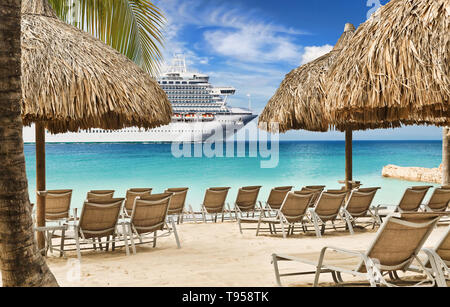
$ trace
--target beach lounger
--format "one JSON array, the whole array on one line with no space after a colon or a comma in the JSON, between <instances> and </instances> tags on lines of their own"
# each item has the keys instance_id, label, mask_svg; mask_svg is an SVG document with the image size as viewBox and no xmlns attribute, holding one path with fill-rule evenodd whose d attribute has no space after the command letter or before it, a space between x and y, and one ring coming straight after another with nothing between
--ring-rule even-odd
<instances>
[{"instance_id":1,"label":"beach lounger","mask_svg":"<svg viewBox=\"0 0 450 307\"><path fill-rule=\"evenodd\" d=\"M344 204L347 193L340 191L334 191L330 191L322 192L316 204L313 208L309 208L309 212L308 213L310 222L313 226L315 230L316 236L320 238L324 234L326 227L326 223L331 222L336 231L335 220L339 217L343 219L341 215L341 208ZM306 223L305 228L307 229Z\"/></svg>"},{"instance_id":2,"label":"beach lounger","mask_svg":"<svg viewBox=\"0 0 450 307\"><path fill-rule=\"evenodd\" d=\"M282 230L283 238L286 238L287 235L294 235L295 225L298 223L303 226L304 218L308 210L311 199L314 195L313 193L308 194L304 194L304 192L288 192L280 208L281 209L276 210L276 214L275 217L265 217L262 213L259 217L258 225L257 227L256 236L260 235L259 234L260 230L262 224L268 224L270 232L272 233L272 225L274 228L278 225L280 225Z\"/></svg>"},{"instance_id":3,"label":"beach lounger","mask_svg":"<svg viewBox=\"0 0 450 307\"><path fill-rule=\"evenodd\" d=\"M306 186L302 188L301 191L307 193L314 193L314 194L311 200L310 207L314 207L317 202L318 198L319 200L320 195L324 190L326 186Z\"/></svg>"},{"instance_id":4,"label":"beach lounger","mask_svg":"<svg viewBox=\"0 0 450 307\"><path fill-rule=\"evenodd\" d=\"M374 241L365 252L348 250L338 247L324 247L321 252L313 255L291 255L273 254L272 257L277 284L281 287L281 277L288 276L315 274L314 287L318 286L320 275L324 273L331 273L336 284L343 284L342 274L349 274L369 281L371 286L394 286L385 279L386 272L391 275L397 271L408 271L414 259L418 262L423 273L427 274L428 280L422 280L415 285L420 285L429 280L433 286L435 282L432 275L426 270L424 265L417 256L422 247L440 218L440 215L432 213L423 213L405 214L395 213L388 217L379 230ZM307 271L298 273L280 274L278 262L298 262L316 267L315 271Z\"/></svg>"},{"instance_id":5,"label":"beach lounger","mask_svg":"<svg viewBox=\"0 0 450 307\"><path fill-rule=\"evenodd\" d=\"M411 187L406 190L403 195L402 198L394 211L394 212L407 213L411 213L418 212L427 193L432 186L419 186L415 187Z\"/></svg>"},{"instance_id":6,"label":"beach lounger","mask_svg":"<svg viewBox=\"0 0 450 307\"><path fill-rule=\"evenodd\" d=\"M189 189L190 188L170 188L165 191L165 193L171 193L173 194L171 199L170 202L168 214L171 216L177 216L177 222L178 224L183 222L183 218L185 213L186 215L185 209L185 205L187 193Z\"/></svg>"},{"instance_id":7,"label":"beach lounger","mask_svg":"<svg viewBox=\"0 0 450 307\"><path fill-rule=\"evenodd\" d=\"M147 196L151 195L152 189L153 188L133 188L126 191L126 197L124 205L124 212L126 216L131 216L132 211L134 204L135 199L138 197Z\"/></svg>"},{"instance_id":8,"label":"beach lounger","mask_svg":"<svg viewBox=\"0 0 450 307\"><path fill-rule=\"evenodd\" d=\"M447 210L450 202L450 189L440 188L436 188L427 204L424 205L424 211L429 212L443 212Z\"/></svg>"},{"instance_id":9,"label":"beach lounger","mask_svg":"<svg viewBox=\"0 0 450 307\"><path fill-rule=\"evenodd\" d=\"M88 200L84 202L81 214L79 219L77 219L75 209L75 217L73 222L74 232L74 237L78 259L81 260L81 245L84 244L92 245L95 250L98 243L100 249L103 249L101 244L106 243L106 250L109 251L109 244L112 243L112 248L114 251L117 238L124 241L127 255L129 255L128 236L127 237L128 230L124 229L123 228L122 235L116 230L124 199L122 198L113 198L109 199L96 199ZM106 241L101 241L102 238L106 238Z\"/></svg>"},{"instance_id":10,"label":"beach lounger","mask_svg":"<svg viewBox=\"0 0 450 307\"><path fill-rule=\"evenodd\" d=\"M221 220L223 223L225 212L226 200L228 193L231 188L227 187L219 187L215 188L210 188L206 190L203 203L202 204L202 214L203 220L206 224L206 216L207 214L211 215L211 220L217 223L218 214L221 214ZM230 208L227 208L231 219L231 212Z\"/></svg>"},{"instance_id":11,"label":"beach lounger","mask_svg":"<svg viewBox=\"0 0 450 307\"><path fill-rule=\"evenodd\" d=\"M94 199L112 199L114 196L115 191L113 190L92 190L87 193L87 197L86 198L87 200Z\"/></svg>"},{"instance_id":12,"label":"beach lounger","mask_svg":"<svg viewBox=\"0 0 450 307\"><path fill-rule=\"evenodd\" d=\"M55 231L61 231L61 246L64 246L65 231L67 230L67 223L70 217L70 209L72 194L72 190L65 189L67 190L56 190L38 191L37 195L45 197L45 214L46 226L42 227L35 227L35 231L40 231L44 233L44 237L46 241L46 253L49 249L52 253L55 248L52 243L52 240L55 236ZM59 248L60 256L63 256L63 249Z\"/></svg>"},{"instance_id":13,"label":"beach lounger","mask_svg":"<svg viewBox=\"0 0 450 307\"><path fill-rule=\"evenodd\" d=\"M422 249L428 256L428 261L425 267L431 267L431 272L435 278L436 282L439 287L447 287L447 280L450 280L450 268L449 270L450 262L450 226L445 234L434 249Z\"/></svg>"},{"instance_id":14,"label":"beach lounger","mask_svg":"<svg viewBox=\"0 0 450 307\"><path fill-rule=\"evenodd\" d=\"M266 207L266 209L273 210L278 210L280 209L287 194L291 191L293 187L291 186L287 186L283 187L276 187L272 189L269 195L268 199L265 204L265 206L260 205L262 206L260 207Z\"/></svg>"},{"instance_id":15,"label":"beach lounger","mask_svg":"<svg viewBox=\"0 0 450 307\"><path fill-rule=\"evenodd\" d=\"M239 189L234 206L235 216L238 223L241 234L243 233L242 223L257 223L259 218L255 218L255 211L257 210L256 206L258 201L258 197L261 187L262 186L250 186L246 187L243 187Z\"/></svg>"},{"instance_id":16,"label":"beach lounger","mask_svg":"<svg viewBox=\"0 0 450 307\"><path fill-rule=\"evenodd\" d=\"M371 206L377 191L381 188L377 187L375 188L363 188L355 190L351 192L350 196L345 205L342 209L342 216L343 216L351 234L353 234L353 229L356 225L357 220L360 218L371 218L372 222L373 228L377 225L381 225L381 220L378 213L378 208Z\"/></svg>"},{"instance_id":17,"label":"beach lounger","mask_svg":"<svg viewBox=\"0 0 450 307\"><path fill-rule=\"evenodd\" d=\"M156 247L156 238L167 237L174 234L178 249L181 247L175 223L172 216L168 215L171 198L174 194L170 193L163 193L161 194L156 194L136 198L132 212L131 217L121 222L127 225L126 229L128 229L133 253L136 254L134 238L137 237L141 243L144 243L144 236L152 236L153 247ZM158 235L158 231L162 231L162 234ZM170 225L166 222L169 221Z\"/></svg>"}]
</instances>

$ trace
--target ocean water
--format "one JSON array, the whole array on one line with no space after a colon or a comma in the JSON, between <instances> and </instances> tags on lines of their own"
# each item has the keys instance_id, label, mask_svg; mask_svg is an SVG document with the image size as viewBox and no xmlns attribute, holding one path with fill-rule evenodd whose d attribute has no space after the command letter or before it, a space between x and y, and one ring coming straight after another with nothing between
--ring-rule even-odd
<instances>
[{"instance_id":1,"label":"ocean water","mask_svg":"<svg viewBox=\"0 0 450 307\"><path fill-rule=\"evenodd\" d=\"M298 189L306 185L324 184L329 188L341 188L337 181L345 178L345 143L340 141L320 142L307 142L295 141L279 143L279 162L276 168L261 168L261 162L268 159L260 157L248 157L248 149L249 143L245 143L247 156L230 158L222 157L177 158L172 155L170 144L123 143L117 144L47 144L46 150L47 176L47 189L74 189L72 207L81 208L87 192L92 189L115 189L117 197L124 197L127 188L152 187L155 194L169 187L190 187L186 203L199 210L205 191L208 187L223 186L232 187L227 200L232 205L240 186L261 185L260 200L266 200L272 187L290 185ZM405 166L437 167L442 161L441 141L355 141L353 147L353 167L354 179L362 182L364 187L377 186L382 187L375 198L375 204L397 204L406 188L412 185L425 185L425 184L382 178L381 173L383 166L390 164ZM24 144L31 202L35 202L35 144Z\"/></svg>"}]
</instances>

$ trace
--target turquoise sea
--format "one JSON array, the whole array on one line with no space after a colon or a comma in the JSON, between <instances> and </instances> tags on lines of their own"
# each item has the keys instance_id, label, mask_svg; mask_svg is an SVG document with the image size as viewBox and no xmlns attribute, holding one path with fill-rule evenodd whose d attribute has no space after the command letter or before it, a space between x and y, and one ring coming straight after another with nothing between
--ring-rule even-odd
<instances>
[{"instance_id":1,"label":"turquoise sea","mask_svg":"<svg viewBox=\"0 0 450 307\"><path fill-rule=\"evenodd\" d=\"M72 208L81 207L87 191L93 189L115 189L117 196L123 197L128 188L152 187L155 193L160 192L169 187L190 187L187 203L198 209L202 201L204 192L208 187L219 186L228 186L233 188L228 197L228 202L232 204L236 196L238 187L252 185L263 185L259 200L266 199L272 187L290 185L298 189L305 185L325 184L329 188L339 188L337 181L344 178L345 156L344 158L345 143L340 141L324 141L316 142L287 141L279 143L279 163L277 167L268 169L261 168L261 162L268 159L259 157L240 157L229 158L223 157L177 158L172 155L170 144L123 143L117 144L46 144L47 166L47 189L74 189ZM375 203L397 204L405 188L412 185L422 185L417 183L382 178L381 173L383 166L390 164L405 166L437 167L442 161L441 141L355 141L353 147L354 179L362 182L365 187L374 186L383 187L376 197ZM35 202L35 144L25 144L26 163L31 201Z\"/></svg>"}]
</instances>

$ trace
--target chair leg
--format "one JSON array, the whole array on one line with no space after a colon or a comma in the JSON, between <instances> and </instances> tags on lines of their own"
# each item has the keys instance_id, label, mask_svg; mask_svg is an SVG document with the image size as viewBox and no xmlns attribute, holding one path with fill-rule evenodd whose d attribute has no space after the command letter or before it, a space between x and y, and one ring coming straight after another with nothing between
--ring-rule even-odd
<instances>
[{"instance_id":1,"label":"chair leg","mask_svg":"<svg viewBox=\"0 0 450 307\"><path fill-rule=\"evenodd\" d=\"M349 230L350 234L354 235L352 234L354 234L353 226L350 218L347 214L345 215L344 216L344 217L347 223L347 226Z\"/></svg>"},{"instance_id":2,"label":"chair leg","mask_svg":"<svg viewBox=\"0 0 450 307\"><path fill-rule=\"evenodd\" d=\"M180 241L179 238L177 231L176 226L173 220L171 221L174 234L177 245L177 248L180 249L181 247Z\"/></svg>"},{"instance_id":3,"label":"chair leg","mask_svg":"<svg viewBox=\"0 0 450 307\"><path fill-rule=\"evenodd\" d=\"M81 254L79 238L78 229L75 229L75 237L77 253L78 260L81 262Z\"/></svg>"},{"instance_id":4,"label":"chair leg","mask_svg":"<svg viewBox=\"0 0 450 307\"><path fill-rule=\"evenodd\" d=\"M131 224L126 225L128 226L127 228L128 234L130 237L131 244L132 248L133 254L136 255L136 249L134 241L134 239L131 227L132 227Z\"/></svg>"},{"instance_id":5,"label":"chair leg","mask_svg":"<svg viewBox=\"0 0 450 307\"><path fill-rule=\"evenodd\" d=\"M112 251L115 251L116 236L114 233L112 236Z\"/></svg>"},{"instance_id":6,"label":"chair leg","mask_svg":"<svg viewBox=\"0 0 450 307\"><path fill-rule=\"evenodd\" d=\"M63 257L65 253L64 252L65 235L65 229L63 229L62 232L61 236L60 251L60 257Z\"/></svg>"},{"instance_id":7,"label":"chair leg","mask_svg":"<svg viewBox=\"0 0 450 307\"><path fill-rule=\"evenodd\" d=\"M315 215L314 213L312 216L312 218L313 224L315 229L316 235L319 239L320 238L322 237L321 230L320 230L318 221L316 216Z\"/></svg>"},{"instance_id":8,"label":"chair leg","mask_svg":"<svg viewBox=\"0 0 450 307\"><path fill-rule=\"evenodd\" d=\"M128 236L126 228L125 223L122 223L122 233L125 246L126 251L126 255L129 256L130 254L128 242Z\"/></svg>"},{"instance_id":9,"label":"chair leg","mask_svg":"<svg viewBox=\"0 0 450 307\"><path fill-rule=\"evenodd\" d=\"M272 262L273 262L275 274L277 285L280 287L282 287L280 276L277 257L274 253L272 256L273 260Z\"/></svg>"},{"instance_id":10,"label":"chair leg","mask_svg":"<svg viewBox=\"0 0 450 307\"><path fill-rule=\"evenodd\" d=\"M261 223L261 219L259 219L256 232L256 236L260 235L259 234Z\"/></svg>"},{"instance_id":11,"label":"chair leg","mask_svg":"<svg viewBox=\"0 0 450 307\"><path fill-rule=\"evenodd\" d=\"M157 238L157 231L155 231L153 235L154 236L153 239L153 248L157 247L156 246Z\"/></svg>"},{"instance_id":12,"label":"chair leg","mask_svg":"<svg viewBox=\"0 0 450 307\"><path fill-rule=\"evenodd\" d=\"M241 221L238 217L238 224L240 233L243 234L241 222Z\"/></svg>"},{"instance_id":13,"label":"chair leg","mask_svg":"<svg viewBox=\"0 0 450 307\"><path fill-rule=\"evenodd\" d=\"M286 236L285 227L283 222L281 222L281 225L283 237L285 240Z\"/></svg>"}]
</instances>

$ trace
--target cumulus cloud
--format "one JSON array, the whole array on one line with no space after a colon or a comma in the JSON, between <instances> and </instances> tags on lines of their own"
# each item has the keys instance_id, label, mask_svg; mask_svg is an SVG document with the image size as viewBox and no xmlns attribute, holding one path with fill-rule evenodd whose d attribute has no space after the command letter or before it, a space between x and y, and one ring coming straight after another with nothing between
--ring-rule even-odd
<instances>
[{"instance_id":1,"label":"cumulus cloud","mask_svg":"<svg viewBox=\"0 0 450 307\"><path fill-rule=\"evenodd\" d=\"M333 48L333 46L326 44L328 45L320 46L309 46L304 48L303 54L301 58L301 64L305 64L310 62L330 52Z\"/></svg>"}]
</instances>

